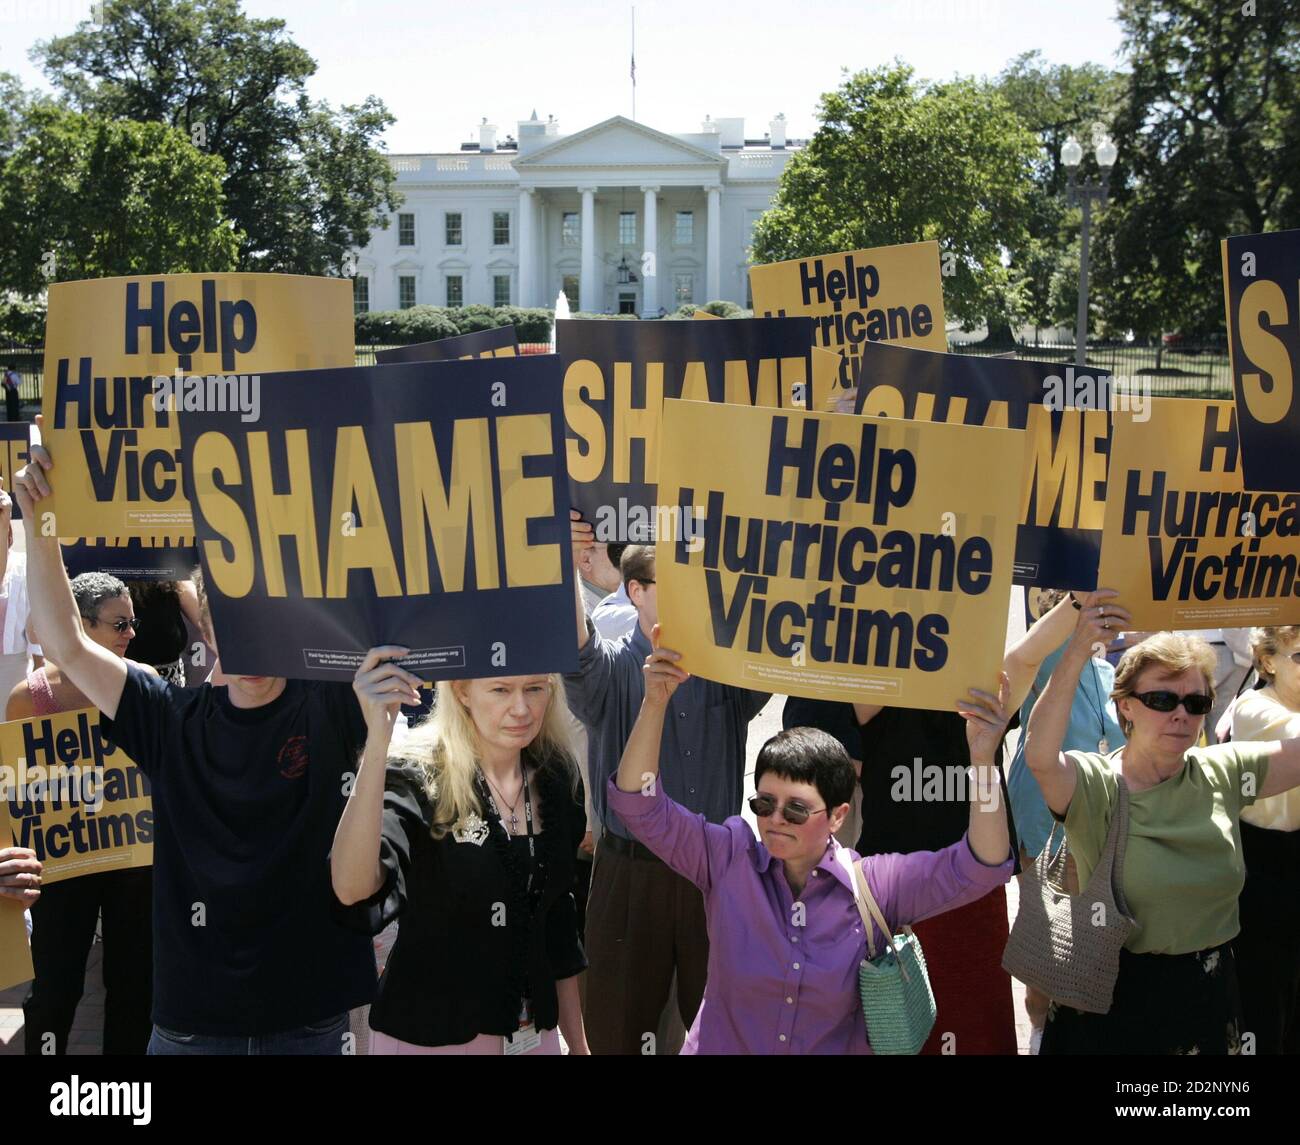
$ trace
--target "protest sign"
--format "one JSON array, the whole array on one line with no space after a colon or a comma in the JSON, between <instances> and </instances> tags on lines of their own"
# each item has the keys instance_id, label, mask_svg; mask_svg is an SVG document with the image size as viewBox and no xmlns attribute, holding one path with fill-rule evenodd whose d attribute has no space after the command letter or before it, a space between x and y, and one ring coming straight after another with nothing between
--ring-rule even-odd
<instances>
[{"instance_id":1,"label":"protest sign","mask_svg":"<svg viewBox=\"0 0 1300 1145\"><path fill-rule=\"evenodd\" d=\"M501 327L427 342L376 351L376 363L382 365L423 361L441 361L491 357L518 357L518 342L516 330L512 324Z\"/></svg>"},{"instance_id":2,"label":"protest sign","mask_svg":"<svg viewBox=\"0 0 1300 1145\"><path fill-rule=\"evenodd\" d=\"M186 413L181 428L205 584L223 668L232 673L349 680L370 647L392 643L412 649L404 665L429 680L566 671L577 666L560 364L554 355L527 357L296 372L267 378L260 421L253 426L228 413Z\"/></svg>"},{"instance_id":3,"label":"protest sign","mask_svg":"<svg viewBox=\"0 0 1300 1145\"><path fill-rule=\"evenodd\" d=\"M1242 484L1240 445L1233 402L1160 397L1152 400L1152 416L1145 422L1123 420L1116 423L1098 583L1119 592L1119 603L1131 612L1133 630L1187 629L1300 623L1300 493L1246 492Z\"/></svg>"},{"instance_id":4,"label":"protest sign","mask_svg":"<svg viewBox=\"0 0 1300 1145\"><path fill-rule=\"evenodd\" d=\"M1147 405L1139 395L1116 393L1109 375L1076 374L1074 367L963 355L941 354L874 344L863 347L856 408L865 415L1024 429L1019 444L1026 459L1017 512L1015 583L1086 590L1095 587L1105 506L1107 461L1112 407L1146 417ZM983 480L977 465L966 478Z\"/></svg>"},{"instance_id":5,"label":"protest sign","mask_svg":"<svg viewBox=\"0 0 1300 1145\"><path fill-rule=\"evenodd\" d=\"M88 572L103 572L123 580L183 580L189 578L200 562L191 535L171 537L120 537L60 538L63 562L69 578Z\"/></svg>"},{"instance_id":6,"label":"protest sign","mask_svg":"<svg viewBox=\"0 0 1300 1145\"><path fill-rule=\"evenodd\" d=\"M940 271L940 254L937 242L929 241L830 254L751 267L749 273L755 314L766 316L808 316L814 319L814 344L842 353L839 386L852 386L862 346L875 342L888 342L915 348L943 351L947 349L946 327Z\"/></svg>"},{"instance_id":7,"label":"protest sign","mask_svg":"<svg viewBox=\"0 0 1300 1145\"><path fill-rule=\"evenodd\" d=\"M834 391L839 388L839 374L842 357L839 352L814 346L811 352L811 388L805 396L803 404L805 408L820 410L824 412L834 412ZM693 312L692 318L702 320L724 320L699 308ZM796 409L800 405L798 392L796 388L794 405Z\"/></svg>"},{"instance_id":8,"label":"protest sign","mask_svg":"<svg viewBox=\"0 0 1300 1145\"><path fill-rule=\"evenodd\" d=\"M66 536L111 535L149 536L192 531L191 511L183 493L177 415L200 409L227 409L255 421L261 399L261 374L273 371L354 364L352 292L348 281L275 274L186 274L54 283L49 288L44 370L44 442L58 465L57 491L46 511L51 531Z\"/></svg>"},{"instance_id":9,"label":"protest sign","mask_svg":"<svg viewBox=\"0 0 1300 1145\"><path fill-rule=\"evenodd\" d=\"M20 422L2 422L0 426L0 480L5 491L11 493L13 488L13 475L29 461L29 424ZM12 502L12 520L21 520L21 513L16 498Z\"/></svg>"},{"instance_id":10,"label":"protest sign","mask_svg":"<svg viewBox=\"0 0 1300 1145\"><path fill-rule=\"evenodd\" d=\"M44 865L42 883L51 884L82 875L152 865L154 818L147 777L101 730L100 713L93 708L0 723L0 761L15 844L33 849Z\"/></svg>"},{"instance_id":11,"label":"protest sign","mask_svg":"<svg viewBox=\"0 0 1300 1145\"><path fill-rule=\"evenodd\" d=\"M557 324L557 354L564 367L564 396L568 434L568 467L574 504L593 525L597 542L647 542L654 538L658 507L654 480L661 442L660 421L664 398L677 398L785 408L804 406L812 376L811 321L805 318L627 322L571 319ZM710 448L730 448L729 434Z\"/></svg>"},{"instance_id":12,"label":"protest sign","mask_svg":"<svg viewBox=\"0 0 1300 1145\"><path fill-rule=\"evenodd\" d=\"M34 975L22 905L12 900L0 899L0 990L31 980ZM0 847L11 846L12 833L7 801L0 792Z\"/></svg>"},{"instance_id":13,"label":"protest sign","mask_svg":"<svg viewBox=\"0 0 1300 1145\"><path fill-rule=\"evenodd\" d=\"M682 653L682 668L714 681L811 698L950 710L972 685L995 691L1003 653L1023 453L1014 431L670 400L665 406L659 490L678 512L677 534L656 544L656 576L662 643ZM982 480L969 480L977 466Z\"/></svg>"},{"instance_id":14,"label":"protest sign","mask_svg":"<svg viewBox=\"0 0 1300 1145\"><path fill-rule=\"evenodd\" d=\"M1222 241L1222 252L1229 352L1232 368L1244 487L1249 490L1300 492L1300 248L1300 229L1260 235L1233 237Z\"/></svg>"}]
</instances>

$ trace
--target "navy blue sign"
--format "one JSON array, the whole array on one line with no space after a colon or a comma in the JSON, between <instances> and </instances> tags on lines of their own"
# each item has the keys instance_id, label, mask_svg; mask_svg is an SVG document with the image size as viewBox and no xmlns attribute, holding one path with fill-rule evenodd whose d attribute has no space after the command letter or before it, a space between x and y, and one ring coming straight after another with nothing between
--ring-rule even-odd
<instances>
[{"instance_id":1,"label":"navy blue sign","mask_svg":"<svg viewBox=\"0 0 1300 1145\"><path fill-rule=\"evenodd\" d=\"M542 673L575 669L574 604L559 362L552 356L527 357L288 372L264 377L260 418L244 423L238 414L187 411L181 421L187 484L221 662L230 673L340 680L350 678L371 646L396 643L412 649L405 666L428 680Z\"/></svg>"}]
</instances>

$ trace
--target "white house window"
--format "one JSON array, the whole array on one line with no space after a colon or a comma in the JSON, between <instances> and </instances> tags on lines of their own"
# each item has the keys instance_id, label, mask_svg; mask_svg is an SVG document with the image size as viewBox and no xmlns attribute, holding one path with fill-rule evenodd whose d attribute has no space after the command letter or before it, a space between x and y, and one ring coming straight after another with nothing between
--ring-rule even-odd
<instances>
[{"instance_id":1,"label":"white house window","mask_svg":"<svg viewBox=\"0 0 1300 1145\"><path fill-rule=\"evenodd\" d=\"M562 216L562 245L570 247L580 246L580 217L578 212L564 212Z\"/></svg>"},{"instance_id":2,"label":"white house window","mask_svg":"<svg viewBox=\"0 0 1300 1145\"><path fill-rule=\"evenodd\" d=\"M361 314L366 313L370 310L369 295L369 278L365 276L357 276L353 278L354 296L354 314Z\"/></svg>"},{"instance_id":3,"label":"white house window","mask_svg":"<svg viewBox=\"0 0 1300 1145\"><path fill-rule=\"evenodd\" d=\"M408 309L416 305L416 278L412 275L401 275L398 280L399 290L399 309Z\"/></svg>"},{"instance_id":4,"label":"white house window","mask_svg":"<svg viewBox=\"0 0 1300 1145\"><path fill-rule=\"evenodd\" d=\"M511 301L511 280L509 275L493 275L493 295L494 305L500 307L509 306Z\"/></svg>"},{"instance_id":5,"label":"white house window","mask_svg":"<svg viewBox=\"0 0 1300 1145\"><path fill-rule=\"evenodd\" d=\"M415 246L415 215L411 213L398 213L398 246Z\"/></svg>"},{"instance_id":6,"label":"white house window","mask_svg":"<svg viewBox=\"0 0 1300 1145\"><path fill-rule=\"evenodd\" d=\"M463 275L448 275L446 281L446 306L451 307L460 307L464 304L463 291Z\"/></svg>"},{"instance_id":7,"label":"white house window","mask_svg":"<svg viewBox=\"0 0 1300 1145\"><path fill-rule=\"evenodd\" d=\"M637 217L635 211L621 211L619 215L619 246L634 246L637 242L636 233L637 229L636 225Z\"/></svg>"},{"instance_id":8,"label":"white house window","mask_svg":"<svg viewBox=\"0 0 1300 1145\"><path fill-rule=\"evenodd\" d=\"M492 245L497 246L508 246L510 242L510 215L508 211L493 211L492 216Z\"/></svg>"},{"instance_id":9,"label":"white house window","mask_svg":"<svg viewBox=\"0 0 1300 1145\"><path fill-rule=\"evenodd\" d=\"M689 246L694 244L694 211L678 211L675 215L674 244L680 246Z\"/></svg>"},{"instance_id":10,"label":"white house window","mask_svg":"<svg viewBox=\"0 0 1300 1145\"><path fill-rule=\"evenodd\" d=\"M562 290L568 300L571 310L576 312L579 307L579 276L570 274L562 276Z\"/></svg>"},{"instance_id":11,"label":"white house window","mask_svg":"<svg viewBox=\"0 0 1300 1145\"><path fill-rule=\"evenodd\" d=\"M694 302L694 293L693 286L694 276L690 273L678 273L673 275L674 281L674 295L677 305Z\"/></svg>"},{"instance_id":12,"label":"white house window","mask_svg":"<svg viewBox=\"0 0 1300 1145\"><path fill-rule=\"evenodd\" d=\"M447 212L445 216L445 246L456 247L463 245L462 212Z\"/></svg>"}]
</instances>

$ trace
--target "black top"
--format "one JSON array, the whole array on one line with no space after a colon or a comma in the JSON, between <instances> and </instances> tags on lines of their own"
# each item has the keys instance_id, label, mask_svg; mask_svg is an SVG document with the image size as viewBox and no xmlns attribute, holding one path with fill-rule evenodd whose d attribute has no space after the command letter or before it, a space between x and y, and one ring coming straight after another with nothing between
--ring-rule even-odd
<instances>
[{"instance_id":1,"label":"black top","mask_svg":"<svg viewBox=\"0 0 1300 1145\"><path fill-rule=\"evenodd\" d=\"M535 838L538 862L531 899L527 894L527 839L511 838L489 807L487 840L458 842L451 833L436 841L430 833L431 810L422 782L407 763L395 763L387 771L380 858L385 882L369 900L346 907L335 904L340 920L375 935L396 918L401 923L370 1013L371 1028L395 1038L421 1046L458 1045L485 1034L506 1036L515 1032L525 991L531 997L537 1029L552 1029L559 1023L556 981L580 973L587 965L577 932L576 907L571 891L576 853L586 828L583 798L552 764L536 772L542 830Z\"/></svg>"},{"instance_id":2,"label":"black top","mask_svg":"<svg viewBox=\"0 0 1300 1145\"><path fill-rule=\"evenodd\" d=\"M861 750L862 830L856 849L862 855L940 850L961 839L969 826L970 792L965 779L959 786L952 782L947 768L971 766L965 721L957 712L885 707L860 728ZM1005 779L1002 772L1002 745L995 756L999 767L1002 804L1005 808L1019 872L1018 852Z\"/></svg>"},{"instance_id":3,"label":"black top","mask_svg":"<svg viewBox=\"0 0 1300 1145\"><path fill-rule=\"evenodd\" d=\"M242 710L231 706L224 687L179 688L130 665L115 719L102 721L106 734L150 776L155 817L153 907L154 957L153 1020L180 1033L259 1036L317 1022L371 1000L376 968L371 943L335 924L327 858L346 799L344 773L354 771L365 736L364 718L350 686L289 680L282 694L264 707Z\"/></svg>"},{"instance_id":4,"label":"black top","mask_svg":"<svg viewBox=\"0 0 1300 1145\"><path fill-rule=\"evenodd\" d=\"M188 634L179 596L176 592L150 586L150 590L140 594L137 614L141 626L129 644L125 654L128 659L152 665L173 664L187 648Z\"/></svg>"}]
</instances>

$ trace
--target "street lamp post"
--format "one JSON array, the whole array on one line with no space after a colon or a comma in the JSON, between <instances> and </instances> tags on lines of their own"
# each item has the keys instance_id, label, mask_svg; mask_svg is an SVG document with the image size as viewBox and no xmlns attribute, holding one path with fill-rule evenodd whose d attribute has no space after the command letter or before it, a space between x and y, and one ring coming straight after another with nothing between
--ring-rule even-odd
<instances>
[{"instance_id":1,"label":"street lamp post","mask_svg":"<svg viewBox=\"0 0 1300 1145\"><path fill-rule=\"evenodd\" d=\"M1108 135L1099 128L1094 130L1095 155L1101 175L1100 184L1076 183L1076 174L1083 158L1083 148L1072 134L1061 148L1061 161L1066 170L1068 182L1067 191L1068 203L1082 206L1078 303L1076 330L1076 366L1083 368L1086 364L1086 347L1088 328L1088 284L1091 212L1094 200L1100 208L1105 205L1108 199L1110 174L1117 156L1117 148Z\"/></svg>"}]
</instances>

